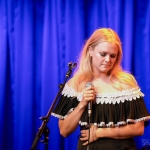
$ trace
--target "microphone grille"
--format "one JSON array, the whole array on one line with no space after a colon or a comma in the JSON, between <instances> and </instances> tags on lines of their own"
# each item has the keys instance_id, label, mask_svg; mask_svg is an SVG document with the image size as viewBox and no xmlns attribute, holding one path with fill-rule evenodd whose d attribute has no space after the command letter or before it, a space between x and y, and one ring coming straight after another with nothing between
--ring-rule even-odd
<instances>
[{"instance_id":1,"label":"microphone grille","mask_svg":"<svg viewBox=\"0 0 150 150\"><path fill-rule=\"evenodd\" d=\"M94 86L92 82L87 82L85 86L86 87Z\"/></svg>"}]
</instances>

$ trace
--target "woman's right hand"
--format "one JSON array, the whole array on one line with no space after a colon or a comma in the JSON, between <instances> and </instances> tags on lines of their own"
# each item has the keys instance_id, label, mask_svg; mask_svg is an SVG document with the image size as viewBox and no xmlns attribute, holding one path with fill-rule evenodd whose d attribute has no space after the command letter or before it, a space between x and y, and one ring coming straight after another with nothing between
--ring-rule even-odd
<instances>
[{"instance_id":1,"label":"woman's right hand","mask_svg":"<svg viewBox=\"0 0 150 150\"><path fill-rule=\"evenodd\" d=\"M82 94L82 98L81 102L84 107L86 107L89 101L91 101L95 102L95 98L96 94L94 86L91 86L87 87L84 89L82 93L84 94Z\"/></svg>"}]
</instances>

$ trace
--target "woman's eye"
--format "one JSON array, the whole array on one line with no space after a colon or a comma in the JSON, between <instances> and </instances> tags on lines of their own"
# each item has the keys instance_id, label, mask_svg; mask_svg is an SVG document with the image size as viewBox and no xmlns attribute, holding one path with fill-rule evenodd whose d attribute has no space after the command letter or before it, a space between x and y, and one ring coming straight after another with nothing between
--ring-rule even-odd
<instances>
[{"instance_id":1,"label":"woman's eye","mask_svg":"<svg viewBox=\"0 0 150 150\"><path fill-rule=\"evenodd\" d=\"M116 54L112 54L111 53L110 58L116 58ZM101 56L104 57L107 55L107 53L100 53ZM110 54L108 54L108 55L109 55Z\"/></svg>"},{"instance_id":2,"label":"woman's eye","mask_svg":"<svg viewBox=\"0 0 150 150\"><path fill-rule=\"evenodd\" d=\"M100 55L104 57L105 55L106 57L106 53L100 53Z\"/></svg>"},{"instance_id":3,"label":"woman's eye","mask_svg":"<svg viewBox=\"0 0 150 150\"><path fill-rule=\"evenodd\" d=\"M116 58L116 55L111 55L111 58Z\"/></svg>"}]
</instances>

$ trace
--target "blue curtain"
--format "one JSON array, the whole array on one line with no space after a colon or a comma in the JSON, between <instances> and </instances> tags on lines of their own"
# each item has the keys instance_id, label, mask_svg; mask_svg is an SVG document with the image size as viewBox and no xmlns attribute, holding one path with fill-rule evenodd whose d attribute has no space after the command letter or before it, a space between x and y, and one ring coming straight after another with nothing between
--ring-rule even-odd
<instances>
[{"instance_id":1,"label":"blue curtain","mask_svg":"<svg viewBox=\"0 0 150 150\"><path fill-rule=\"evenodd\" d=\"M0 150L26 150L30 149L37 132L42 122L39 118L46 115L59 89L59 84L63 83L68 67L68 62L75 62L84 43L95 29L103 27L108 27L114 29L119 35L122 41L124 58L122 64L124 69L134 74L145 96L145 102L148 109L150 112L150 24L150 0L143 0L145 1L137 0L66 0L1 0L0 3ZM49 139L49 149L56 150L76 150L76 148L79 132L79 128L67 138L60 137L58 126L58 120L51 116L48 125L50 130ZM146 126L144 135L140 137L136 137L135 141L139 150L143 147L150 146L150 126ZM46 146L39 141L36 148L38 150L44 150Z\"/></svg>"}]
</instances>

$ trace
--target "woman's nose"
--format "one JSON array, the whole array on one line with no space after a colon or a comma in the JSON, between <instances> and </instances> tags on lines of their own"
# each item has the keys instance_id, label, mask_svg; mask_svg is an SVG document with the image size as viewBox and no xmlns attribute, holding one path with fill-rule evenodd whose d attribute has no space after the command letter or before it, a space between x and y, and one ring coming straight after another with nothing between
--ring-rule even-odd
<instances>
[{"instance_id":1,"label":"woman's nose","mask_svg":"<svg viewBox=\"0 0 150 150\"><path fill-rule=\"evenodd\" d=\"M105 58L105 61L108 62L110 61L110 56L107 55Z\"/></svg>"}]
</instances>

